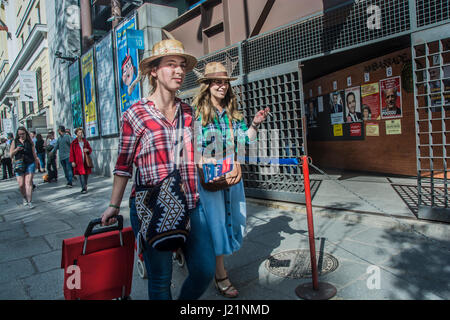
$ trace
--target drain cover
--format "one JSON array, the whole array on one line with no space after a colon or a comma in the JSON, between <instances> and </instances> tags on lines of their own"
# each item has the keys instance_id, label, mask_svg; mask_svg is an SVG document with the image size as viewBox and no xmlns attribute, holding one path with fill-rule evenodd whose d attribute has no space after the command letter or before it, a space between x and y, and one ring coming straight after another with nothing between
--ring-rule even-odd
<instances>
[{"instance_id":1,"label":"drain cover","mask_svg":"<svg viewBox=\"0 0 450 320\"><path fill-rule=\"evenodd\" d=\"M266 261L265 265L269 272L281 277L298 279L312 276L310 256L310 251L307 249L297 249L295 250L290 250L277 253L269 257ZM318 275L323 275L331 272L337 269L338 265L338 260L330 254L323 252L316 252L316 256Z\"/></svg>"}]
</instances>

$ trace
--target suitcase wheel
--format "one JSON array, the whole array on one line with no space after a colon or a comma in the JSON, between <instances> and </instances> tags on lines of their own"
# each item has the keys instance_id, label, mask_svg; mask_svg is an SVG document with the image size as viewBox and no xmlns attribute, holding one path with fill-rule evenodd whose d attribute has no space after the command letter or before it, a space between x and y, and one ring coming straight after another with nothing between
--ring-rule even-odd
<instances>
[{"instance_id":1,"label":"suitcase wheel","mask_svg":"<svg viewBox=\"0 0 450 320\"><path fill-rule=\"evenodd\" d=\"M139 276L143 279L146 279L147 277L147 273L144 262L142 260L138 259L137 262L137 267Z\"/></svg>"},{"instance_id":2,"label":"suitcase wheel","mask_svg":"<svg viewBox=\"0 0 450 320\"><path fill-rule=\"evenodd\" d=\"M185 263L185 259L184 255L181 250L177 250L177 251L173 253L173 260L177 262L177 263L180 268L184 267Z\"/></svg>"}]
</instances>

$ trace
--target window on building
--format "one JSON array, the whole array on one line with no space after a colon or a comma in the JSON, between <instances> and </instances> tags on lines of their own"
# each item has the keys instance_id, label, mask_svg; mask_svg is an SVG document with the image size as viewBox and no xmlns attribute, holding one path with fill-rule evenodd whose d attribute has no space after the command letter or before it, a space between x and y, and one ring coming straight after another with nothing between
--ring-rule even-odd
<instances>
[{"instance_id":1,"label":"window on building","mask_svg":"<svg viewBox=\"0 0 450 320\"><path fill-rule=\"evenodd\" d=\"M39 3L36 7L37 15L37 23L40 24L41 24L41 18L40 9L40 5Z\"/></svg>"},{"instance_id":2,"label":"window on building","mask_svg":"<svg viewBox=\"0 0 450 320\"><path fill-rule=\"evenodd\" d=\"M22 102L22 118L26 116L27 112L26 114L26 103L24 102Z\"/></svg>"},{"instance_id":3,"label":"window on building","mask_svg":"<svg viewBox=\"0 0 450 320\"><path fill-rule=\"evenodd\" d=\"M29 104L29 114L33 114L34 112L34 102L30 101Z\"/></svg>"},{"instance_id":4,"label":"window on building","mask_svg":"<svg viewBox=\"0 0 450 320\"><path fill-rule=\"evenodd\" d=\"M43 99L42 80L42 73L41 68L38 68L36 71L37 90L38 96L37 95L38 100L38 110L41 110L43 107Z\"/></svg>"}]
</instances>

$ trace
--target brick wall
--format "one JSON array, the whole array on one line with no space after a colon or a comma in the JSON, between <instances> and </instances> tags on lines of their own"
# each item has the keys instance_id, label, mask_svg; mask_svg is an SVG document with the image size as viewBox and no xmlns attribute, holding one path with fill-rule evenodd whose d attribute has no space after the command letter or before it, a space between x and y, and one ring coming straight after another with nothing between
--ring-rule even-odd
<instances>
[{"instance_id":1,"label":"brick wall","mask_svg":"<svg viewBox=\"0 0 450 320\"><path fill-rule=\"evenodd\" d=\"M379 136L375 137L370 136L361 141L308 141L308 152L317 166L324 168L334 168L381 173L408 175L416 175L415 123L414 102L413 92L407 92L403 84L406 72L402 75L402 70L408 66L403 61L411 59L411 49L404 49L339 71L314 80L304 85L305 98L309 98L310 88L313 92L313 97L318 95L318 86L322 86L322 95L333 92L333 81L338 80L338 90L343 90L347 88L347 77L351 77L353 87L375 82L386 78L386 70L384 66L374 71L374 62L379 66L385 62L391 62L393 76L398 76L402 76L402 101L401 135L386 135L385 120L369 120L379 124ZM364 73L371 65L370 82L364 83Z\"/></svg>"}]
</instances>

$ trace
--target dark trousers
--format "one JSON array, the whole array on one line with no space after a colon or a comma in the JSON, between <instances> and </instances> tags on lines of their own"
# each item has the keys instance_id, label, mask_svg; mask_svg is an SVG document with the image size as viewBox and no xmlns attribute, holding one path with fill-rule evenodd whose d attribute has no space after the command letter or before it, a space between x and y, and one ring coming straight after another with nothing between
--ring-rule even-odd
<instances>
[{"instance_id":1,"label":"dark trousers","mask_svg":"<svg viewBox=\"0 0 450 320\"><path fill-rule=\"evenodd\" d=\"M7 179L7 173L9 174L9 178L13 178L12 162L11 158L2 158L1 160L3 175L3 179Z\"/></svg>"},{"instance_id":2,"label":"dark trousers","mask_svg":"<svg viewBox=\"0 0 450 320\"><path fill-rule=\"evenodd\" d=\"M87 174L85 175L80 175L80 181L82 190L86 189L88 180L88 176Z\"/></svg>"},{"instance_id":3,"label":"dark trousers","mask_svg":"<svg viewBox=\"0 0 450 320\"><path fill-rule=\"evenodd\" d=\"M55 157L51 158L49 157L47 160L48 182L49 181L53 180L57 180L57 170L56 159Z\"/></svg>"}]
</instances>

